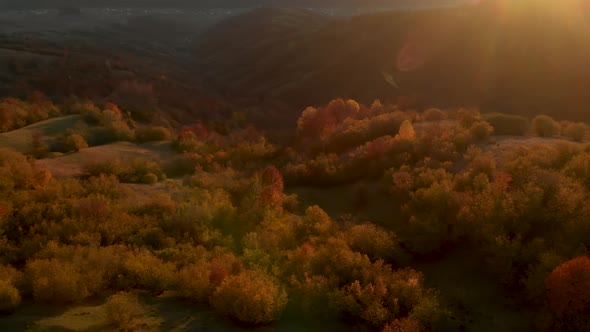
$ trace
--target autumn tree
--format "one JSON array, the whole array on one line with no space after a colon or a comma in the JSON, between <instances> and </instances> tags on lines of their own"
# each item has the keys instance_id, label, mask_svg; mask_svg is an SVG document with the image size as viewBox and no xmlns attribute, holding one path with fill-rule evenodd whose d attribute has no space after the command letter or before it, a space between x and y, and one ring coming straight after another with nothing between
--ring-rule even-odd
<instances>
[{"instance_id":1,"label":"autumn tree","mask_svg":"<svg viewBox=\"0 0 590 332\"><path fill-rule=\"evenodd\" d=\"M275 278L261 271L246 271L237 275L231 276L224 280L211 297L211 303L214 308L221 313L244 323L257 325L271 322L279 318L287 303L287 294L284 289L280 286Z\"/></svg>"},{"instance_id":2,"label":"autumn tree","mask_svg":"<svg viewBox=\"0 0 590 332\"><path fill-rule=\"evenodd\" d=\"M399 138L404 140L411 141L415 139L416 137L416 133L412 124L410 120L404 120L401 125L399 131L398 136Z\"/></svg>"},{"instance_id":3,"label":"autumn tree","mask_svg":"<svg viewBox=\"0 0 590 332\"><path fill-rule=\"evenodd\" d=\"M122 331L135 331L141 329L145 319L149 316L149 308L140 302L136 294L125 292L120 292L110 296L105 305L106 322L112 327Z\"/></svg>"},{"instance_id":4,"label":"autumn tree","mask_svg":"<svg viewBox=\"0 0 590 332\"><path fill-rule=\"evenodd\" d=\"M262 186L260 194L258 198L258 204L262 206L268 206L281 207L284 199L284 193L283 195L284 185L283 178L280 172L275 166L269 166L263 171L261 180L262 182Z\"/></svg>"}]
</instances>

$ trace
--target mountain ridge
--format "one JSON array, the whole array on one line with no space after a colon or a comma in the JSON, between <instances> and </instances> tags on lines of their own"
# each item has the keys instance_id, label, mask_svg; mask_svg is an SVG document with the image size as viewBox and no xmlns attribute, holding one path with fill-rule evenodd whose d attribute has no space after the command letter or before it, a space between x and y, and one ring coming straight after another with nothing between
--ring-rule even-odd
<instances>
[{"instance_id":1,"label":"mountain ridge","mask_svg":"<svg viewBox=\"0 0 590 332\"><path fill-rule=\"evenodd\" d=\"M265 36L248 33L249 22L241 21L245 16L232 17L232 25L243 27L230 32L214 27L205 34L204 40L195 46L195 56L200 62L200 69L213 84L234 93L275 98L287 101L300 107L322 103L337 97L348 97L367 102L379 98L394 100L401 96L415 99L423 106L476 106L488 110L529 115L541 112L578 119L589 119L588 115L579 111L590 102L590 94L583 89L590 80L590 69L583 64L590 55L590 42L585 37L590 33L588 12L576 12L573 7L556 12L549 6L531 6L496 15L503 1L489 2L474 6L414 11L393 11L342 18L330 18L320 22L302 20L299 25L311 24L316 28L300 34L302 27L290 27L289 38L275 39L265 45ZM277 29L281 23L273 19L285 13L254 10L246 16L259 23L259 31ZM404 62L419 62L409 71L398 67ZM387 82L384 76L393 76L396 87ZM563 23L575 17L576 27ZM265 80L263 72L272 72L272 78Z\"/></svg>"}]
</instances>

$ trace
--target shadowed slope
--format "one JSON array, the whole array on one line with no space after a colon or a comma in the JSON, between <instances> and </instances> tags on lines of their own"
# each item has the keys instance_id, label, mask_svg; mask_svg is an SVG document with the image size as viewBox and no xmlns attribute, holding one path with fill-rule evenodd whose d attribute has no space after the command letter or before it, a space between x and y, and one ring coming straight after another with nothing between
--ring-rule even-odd
<instances>
[{"instance_id":1,"label":"shadowed slope","mask_svg":"<svg viewBox=\"0 0 590 332\"><path fill-rule=\"evenodd\" d=\"M335 97L349 97L368 102L376 98L395 100L398 96L410 96L423 105L454 106L471 105L490 110L525 114L546 113L568 118L589 119L589 115L582 111L590 100L586 87L590 81L590 67L584 64L590 56L590 21L587 6L579 0L569 0L558 4L545 1L514 2L508 1L490 1L454 8L380 13L348 18L322 20L287 12L255 11L231 20L233 29L226 29L222 25L208 31L207 41L198 46L196 54L202 61L202 68L208 78L233 93L282 99L300 107L324 102ZM299 27L290 26L284 31L278 22L287 20L299 19ZM391 74L397 86L393 86L383 78Z\"/></svg>"}]
</instances>

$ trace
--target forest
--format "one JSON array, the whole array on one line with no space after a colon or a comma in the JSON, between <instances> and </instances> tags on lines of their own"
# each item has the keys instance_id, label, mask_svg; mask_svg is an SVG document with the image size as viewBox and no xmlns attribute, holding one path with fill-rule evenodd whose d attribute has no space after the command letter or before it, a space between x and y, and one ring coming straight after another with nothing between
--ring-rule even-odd
<instances>
[{"instance_id":1,"label":"forest","mask_svg":"<svg viewBox=\"0 0 590 332\"><path fill-rule=\"evenodd\" d=\"M328 330L402 332L451 331L590 331L590 172L590 137L588 80L590 17L577 0L562 8L548 1L518 5L510 0L486 0L453 7L393 11L337 17L305 9L262 8L246 12L163 13L97 18L105 12L84 9L70 17L72 28L36 30L62 20L64 13L0 13L0 331L324 331ZM16 27L1 21L26 16Z\"/></svg>"}]
</instances>

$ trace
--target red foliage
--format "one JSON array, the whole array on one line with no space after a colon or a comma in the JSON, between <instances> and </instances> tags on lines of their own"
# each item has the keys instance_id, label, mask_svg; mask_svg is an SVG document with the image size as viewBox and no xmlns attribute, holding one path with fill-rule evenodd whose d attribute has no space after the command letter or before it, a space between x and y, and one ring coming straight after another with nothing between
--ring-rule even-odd
<instances>
[{"instance_id":1,"label":"red foliage","mask_svg":"<svg viewBox=\"0 0 590 332\"><path fill-rule=\"evenodd\" d=\"M559 315L582 313L590 310L590 259L586 256L582 256L570 260L556 267L550 274L545 281L545 285L548 292L549 303L552 310Z\"/></svg>"},{"instance_id":2,"label":"red foliage","mask_svg":"<svg viewBox=\"0 0 590 332\"><path fill-rule=\"evenodd\" d=\"M494 180L492 184L494 191L495 192L501 194L507 191L509 185L512 180L512 176L509 174L505 172L496 172Z\"/></svg>"},{"instance_id":3,"label":"red foliage","mask_svg":"<svg viewBox=\"0 0 590 332\"><path fill-rule=\"evenodd\" d=\"M284 198L283 189L284 191L284 183L283 178L280 172L276 167L272 166L268 166L264 171L262 175L262 190L258 200L258 204L262 206L273 206L278 207L282 206Z\"/></svg>"},{"instance_id":4,"label":"red foliage","mask_svg":"<svg viewBox=\"0 0 590 332\"><path fill-rule=\"evenodd\" d=\"M210 283L216 287L220 285L230 274L230 272L227 268L223 266L218 265L212 267L209 275L209 279Z\"/></svg>"},{"instance_id":5,"label":"red foliage","mask_svg":"<svg viewBox=\"0 0 590 332\"><path fill-rule=\"evenodd\" d=\"M123 117L122 111L120 109L116 104L111 102L108 102L105 104L105 108L112 111L117 115L119 119L122 119Z\"/></svg>"}]
</instances>

